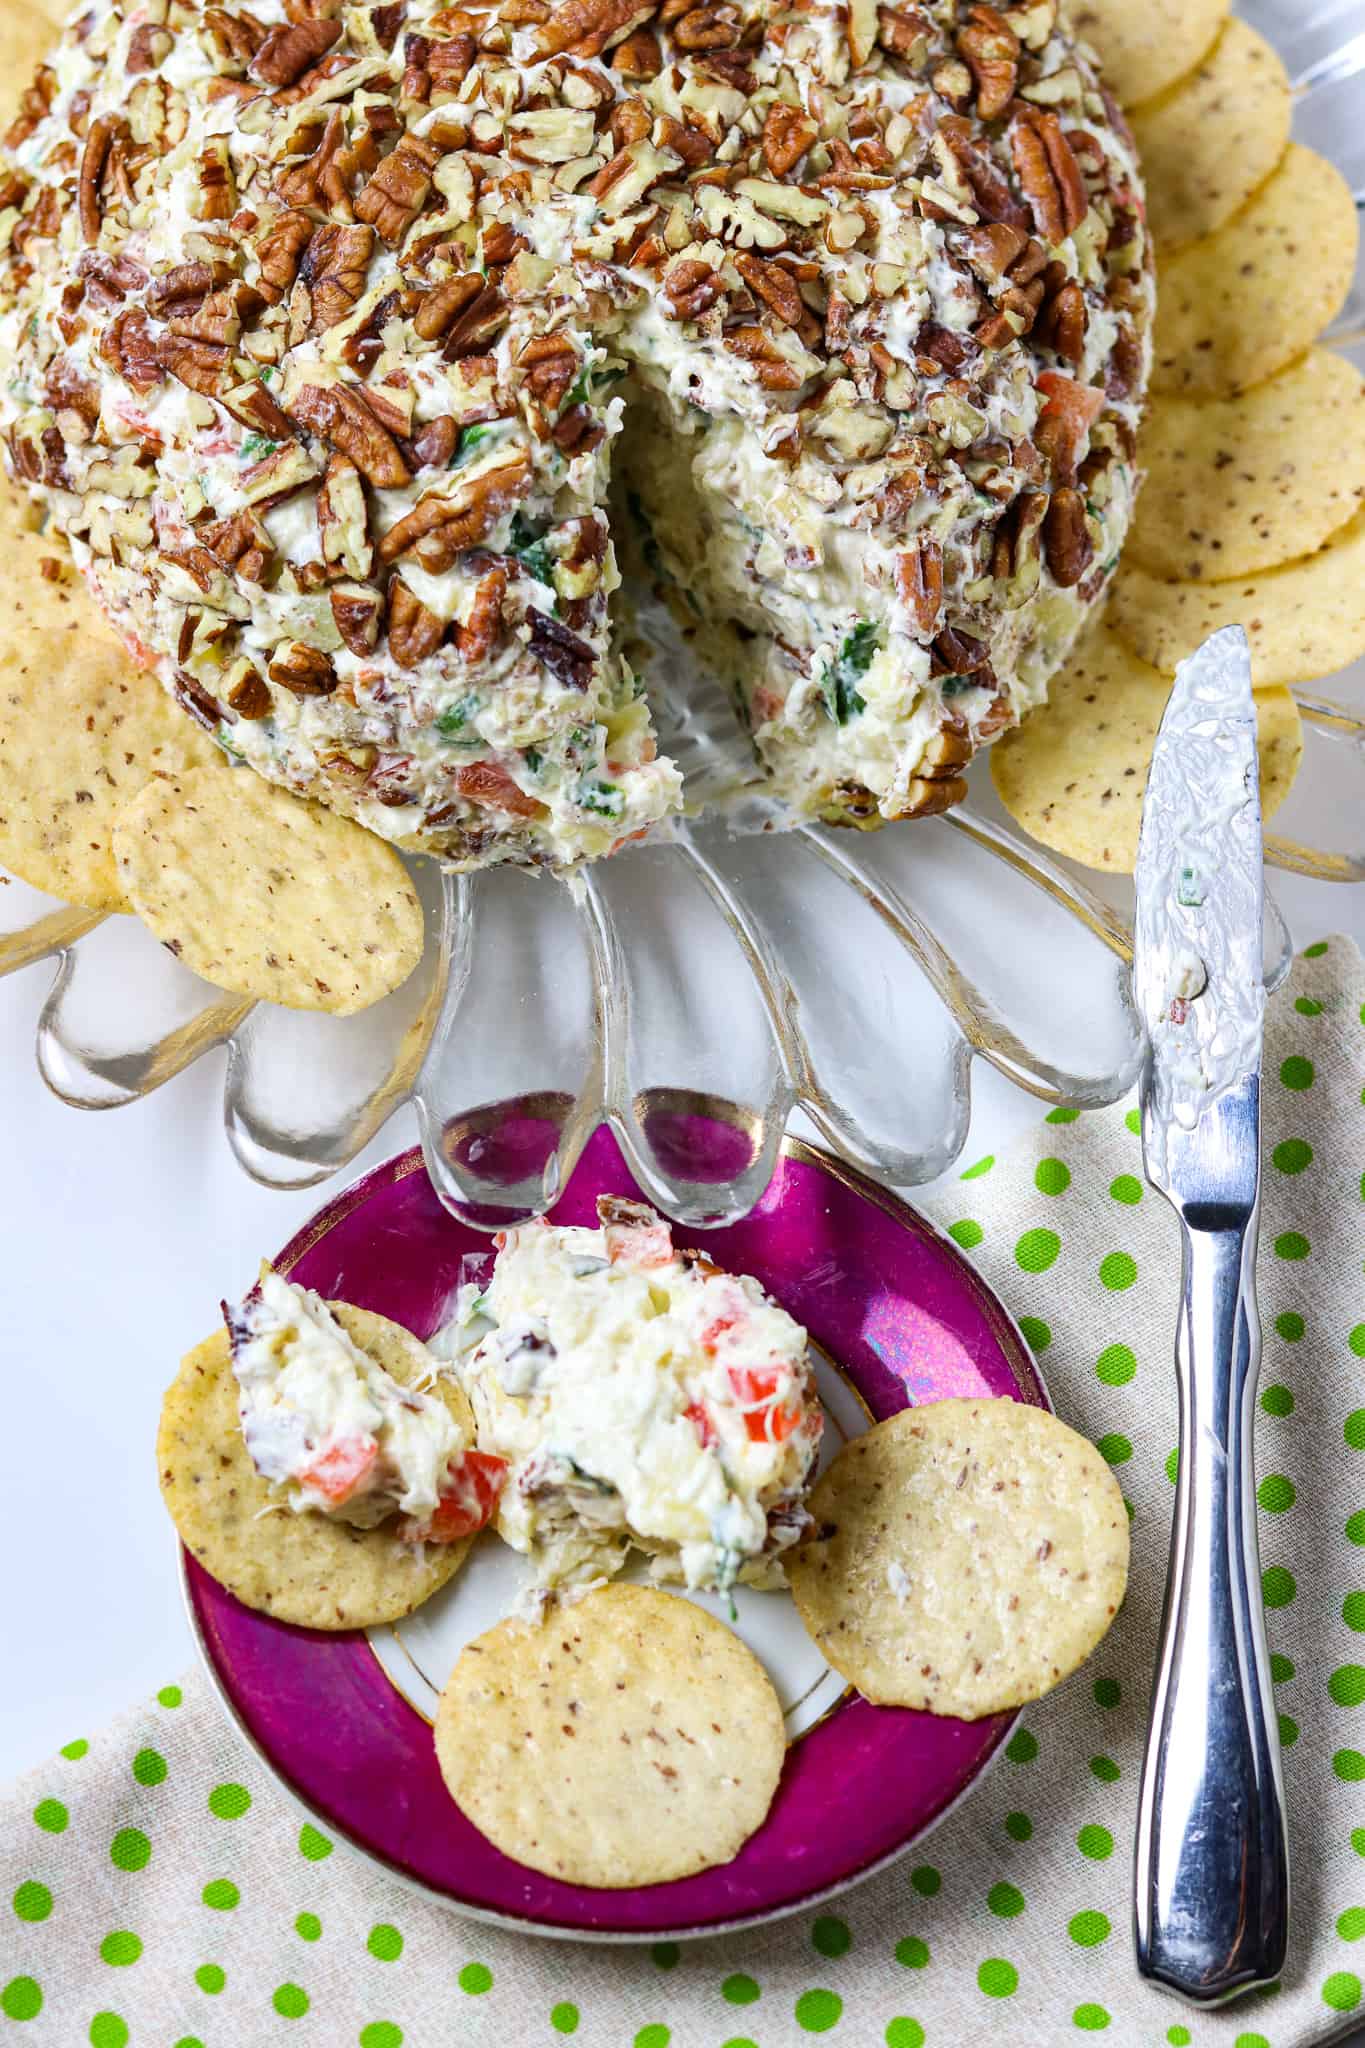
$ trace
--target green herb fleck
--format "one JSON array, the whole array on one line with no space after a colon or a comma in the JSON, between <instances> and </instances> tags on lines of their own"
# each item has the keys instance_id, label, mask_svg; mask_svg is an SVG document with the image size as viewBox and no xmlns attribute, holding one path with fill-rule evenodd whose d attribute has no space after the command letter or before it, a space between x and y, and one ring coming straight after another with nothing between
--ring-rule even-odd
<instances>
[{"instance_id":1,"label":"green herb fleck","mask_svg":"<svg viewBox=\"0 0 1365 2048\"><path fill-rule=\"evenodd\" d=\"M543 764L543 757L539 750L527 747L524 751L523 757L527 768L532 774L539 774Z\"/></svg>"},{"instance_id":2,"label":"green herb fleck","mask_svg":"<svg viewBox=\"0 0 1365 2048\"><path fill-rule=\"evenodd\" d=\"M465 729L477 714L480 700L474 695L468 695L443 710L435 721L436 730L442 738L464 745L482 745L477 733L467 733Z\"/></svg>"},{"instance_id":3,"label":"green herb fleck","mask_svg":"<svg viewBox=\"0 0 1365 2048\"><path fill-rule=\"evenodd\" d=\"M490 438L492 430L488 424L476 424L462 429L452 461L451 466L458 466L470 458L479 445Z\"/></svg>"},{"instance_id":4,"label":"green herb fleck","mask_svg":"<svg viewBox=\"0 0 1365 2048\"><path fill-rule=\"evenodd\" d=\"M553 588L553 557L549 550L544 528L536 529L518 512L513 515L510 539L510 552L538 582Z\"/></svg>"},{"instance_id":5,"label":"green herb fleck","mask_svg":"<svg viewBox=\"0 0 1365 2048\"><path fill-rule=\"evenodd\" d=\"M627 490L627 507L631 518L641 533L642 539L642 553L647 566L656 577L666 577L666 572L660 550L654 536L651 522L638 493L633 490Z\"/></svg>"},{"instance_id":6,"label":"green herb fleck","mask_svg":"<svg viewBox=\"0 0 1365 2048\"><path fill-rule=\"evenodd\" d=\"M578 793L578 800L581 808L610 819L617 819L623 814L625 800L623 792L618 785L598 781L580 783Z\"/></svg>"},{"instance_id":7,"label":"green herb fleck","mask_svg":"<svg viewBox=\"0 0 1365 2048\"><path fill-rule=\"evenodd\" d=\"M282 444L256 431L247 435L243 441L240 452L241 460L248 463L263 459L273 453Z\"/></svg>"},{"instance_id":8,"label":"green herb fleck","mask_svg":"<svg viewBox=\"0 0 1365 2048\"><path fill-rule=\"evenodd\" d=\"M866 674L878 648L878 628L869 621L860 621L842 643L836 661L826 667L821 678L821 690L829 716L841 726L866 709L866 703L856 686L856 679Z\"/></svg>"}]
</instances>

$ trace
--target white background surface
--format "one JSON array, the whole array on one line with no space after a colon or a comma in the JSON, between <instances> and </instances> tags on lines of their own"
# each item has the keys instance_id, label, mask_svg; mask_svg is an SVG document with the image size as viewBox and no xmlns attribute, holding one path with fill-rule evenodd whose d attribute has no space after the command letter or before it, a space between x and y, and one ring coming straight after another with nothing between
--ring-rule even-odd
<instances>
[{"instance_id":1,"label":"white background surface","mask_svg":"<svg viewBox=\"0 0 1365 2048\"><path fill-rule=\"evenodd\" d=\"M0 1688L0 1777L10 1776L177 1675L193 1654L179 1599L172 1532L158 1498L153 1447L160 1397L183 1352L215 1327L219 1298L243 1293L261 1256L276 1251L339 1183L296 1196L267 1192L247 1180L231 1157L220 1128L222 1054L211 1055L145 1102L99 1115L70 1110L44 1090L33 1062L33 1024L53 970L42 964L0 983L0 1071L6 1076L0 1210L3 1251L0 1341L5 1397L0 1425L0 1581L6 1684ZM1299 944L1344 929L1365 946L1365 887L1332 887L1278 875L1271 883ZM961 1163L995 1149L1039 1114L1039 1105L977 1062L972 1132ZM353 1168L354 1174L415 1139L412 1114L397 1116Z\"/></svg>"}]
</instances>

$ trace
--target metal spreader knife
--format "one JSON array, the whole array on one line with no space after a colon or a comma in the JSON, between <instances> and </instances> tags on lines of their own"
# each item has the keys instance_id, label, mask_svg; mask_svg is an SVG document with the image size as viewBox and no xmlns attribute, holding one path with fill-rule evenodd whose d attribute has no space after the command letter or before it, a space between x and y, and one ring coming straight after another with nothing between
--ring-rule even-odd
<instances>
[{"instance_id":1,"label":"metal spreader knife","mask_svg":"<svg viewBox=\"0 0 1365 2048\"><path fill-rule=\"evenodd\" d=\"M1210 2005L1279 1976L1288 1933L1288 1868L1277 1727L1265 1638L1256 1529L1252 1428L1261 1345L1255 1294L1260 1144L1259 1094L1264 1000L1262 949L1262 837L1250 662L1244 630L1232 625L1213 634L1179 669L1157 739L1145 798L1137 866L1134 994L1149 1039L1140 1095L1145 1174L1179 1217L1183 1267L1175 1351L1179 1404L1179 1464L1165 1606L1139 1800L1135 1871L1135 1928L1138 1969L1144 1977L1192 2001Z\"/></svg>"}]
</instances>

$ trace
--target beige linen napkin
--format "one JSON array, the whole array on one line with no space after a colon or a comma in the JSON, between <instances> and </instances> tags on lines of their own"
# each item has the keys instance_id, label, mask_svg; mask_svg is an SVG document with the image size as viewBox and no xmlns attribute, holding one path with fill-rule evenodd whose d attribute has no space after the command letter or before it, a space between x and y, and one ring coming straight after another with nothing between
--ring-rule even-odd
<instances>
[{"instance_id":1,"label":"beige linen napkin","mask_svg":"<svg viewBox=\"0 0 1365 2048\"><path fill-rule=\"evenodd\" d=\"M1128 1900L1135 1793L1166 1553L1176 1423L1170 1362L1178 1260L1173 1219L1143 1185L1134 1112L1056 1113L1006 1159L974 1163L935 1210L1021 1319L1062 1413L1101 1444L1133 1507L1133 1572L1114 1632L1083 1672L1029 1715L972 1799L902 1864L822 1910L726 1940L623 1949L524 1938L445 1912L384 1876L306 1821L222 1719L202 1677L188 1676L88 1740L79 1736L0 1796L0 2041L30 2048L255 2048L311 2042L329 2048L531 2048L570 2038L588 2048L783 2048L826 2034L850 2048L954 2048L986 2041L1054 2048L1095 2032L1116 2048L1302 2048L1365 2020L1365 1111L1365 978L1355 948L1339 939L1311 948L1270 1010L1265 1069L1265 1195L1259 1290L1266 1337L1257 1451L1265 1589L1285 1757L1296 1893L1291 1960L1281 1989L1202 2017L1141 1987L1132 1970Z\"/></svg>"}]
</instances>

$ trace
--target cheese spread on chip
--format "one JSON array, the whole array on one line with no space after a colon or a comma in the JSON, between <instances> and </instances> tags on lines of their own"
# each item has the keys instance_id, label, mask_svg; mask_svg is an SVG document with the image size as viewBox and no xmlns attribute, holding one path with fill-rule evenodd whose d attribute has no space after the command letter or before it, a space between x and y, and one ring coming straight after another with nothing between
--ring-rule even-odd
<instances>
[{"instance_id":1,"label":"cheese spread on chip","mask_svg":"<svg viewBox=\"0 0 1365 2048\"><path fill-rule=\"evenodd\" d=\"M264 1265L257 1285L238 1308L226 1311L244 1442L255 1469L278 1490L278 1503L294 1512L319 1511L368 1530L394 1515L406 1518L405 1534L451 1540L481 1525L488 1514L469 1519L490 1461L467 1449L464 1431L445 1404L430 1393L402 1385L348 1336L325 1301Z\"/></svg>"},{"instance_id":2,"label":"cheese spread on chip","mask_svg":"<svg viewBox=\"0 0 1365 2048\"><path fill-rule=\"evenodd\" d=\"M675 1250L668 1225L642 1205L604 1196L598 1202L599 1229L530 1223L505 1235L488 1285L463 1288L453 1335L482 1446L510 1461L495 1524L507 1543L531 1557L541 1587L590 1582L619 1572L634 1547L648 1554L654 1577L724 1591L736 1581L777 1584L776 1559L808 1526L803 1497L823 1423L803 1329L748 1276L729 1275L696 1253Z\"/></svg>"}]
</instances>

